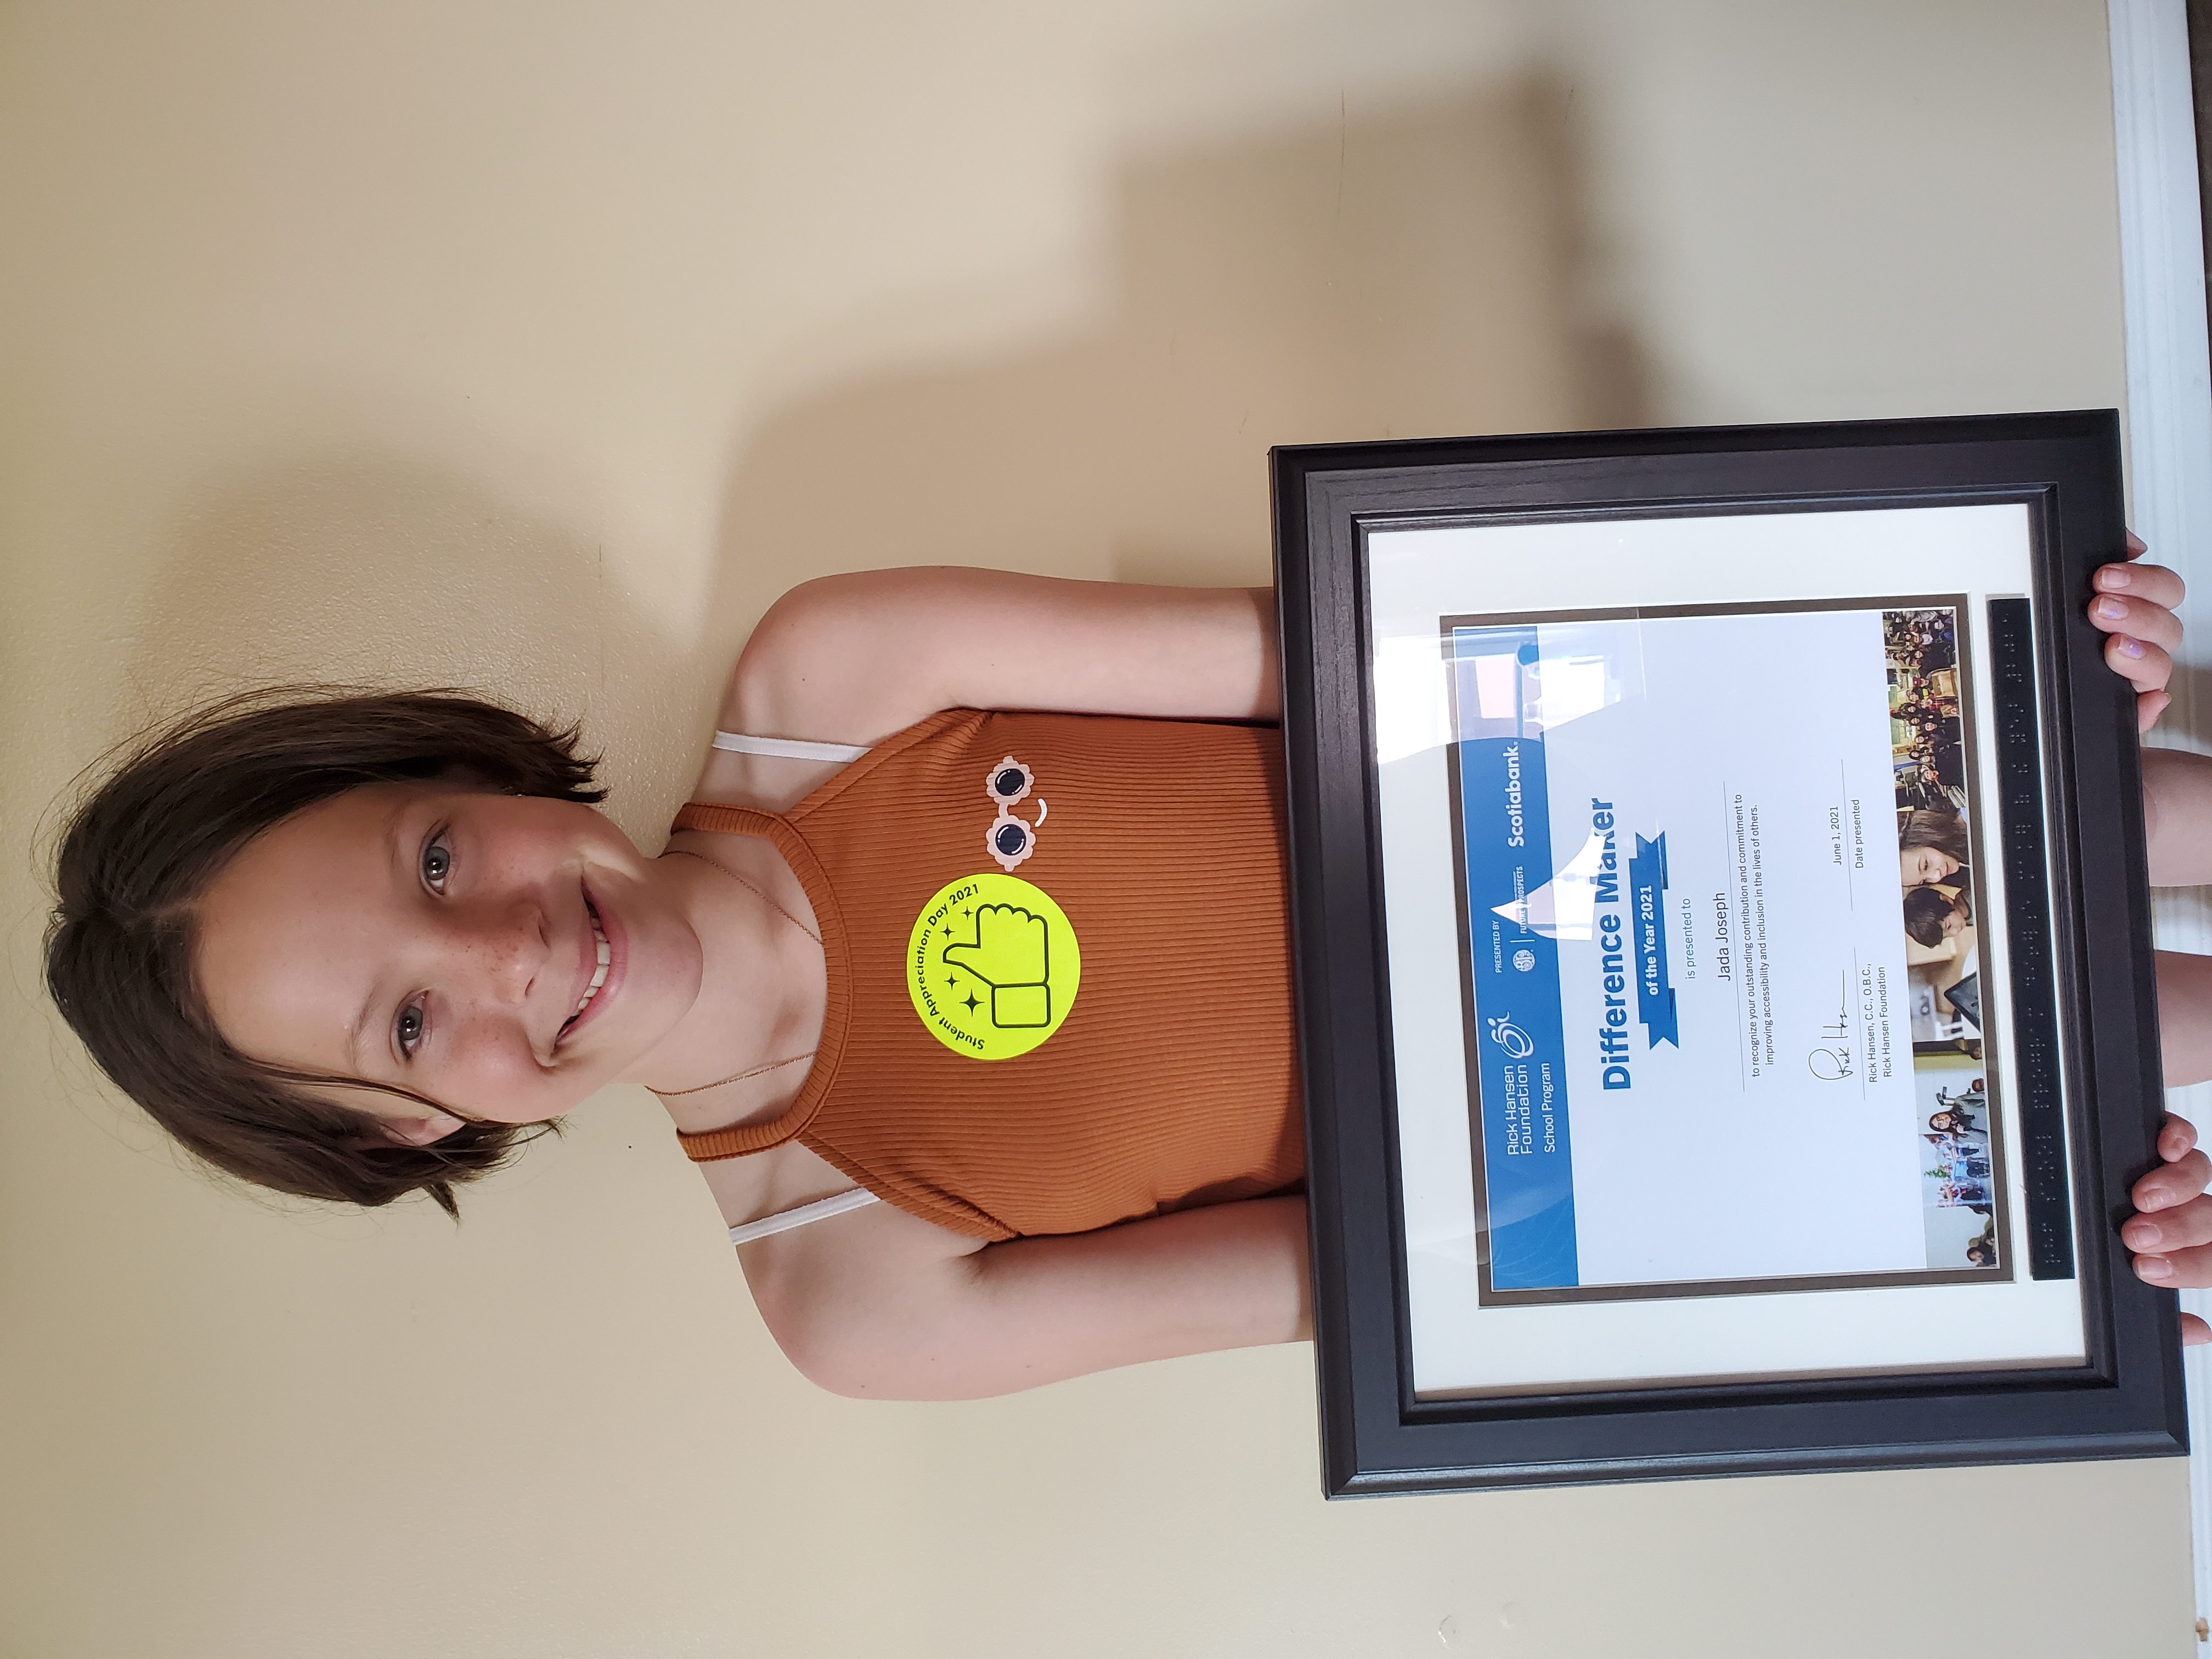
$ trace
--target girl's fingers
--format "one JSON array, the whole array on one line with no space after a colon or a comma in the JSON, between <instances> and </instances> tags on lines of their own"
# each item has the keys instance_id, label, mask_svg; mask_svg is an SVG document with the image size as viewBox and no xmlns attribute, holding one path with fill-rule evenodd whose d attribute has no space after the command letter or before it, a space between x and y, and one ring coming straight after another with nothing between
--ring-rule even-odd
<instances>
[{"instance_id":1,"label":"girl's fingers","mask_svg":"<svg viewBox=\"0 0 2212 1659\"><path fill-rule=\"evenodd\" d=\"M2180 645L2183 626L2172 611L2136 597L2106 594L2093 600L2088 614L2094 626L2108 634L2123 635L2172 651Z\"/></svg>"},{"instance_id":2,"label":"girl's fingers","mask_svg":"<svg viewBox=\"0 0 2212 1659\"><path fill-rule=\"evenodd\" d=\"M2212 1161L2204 1152L2192 1148L2143 1176L2136 1182L2130 1200L2141 1214L2149 1215L2185 1204L2203 1195L2212 1176Z\"/></svg>"},{"instance_id":3,"label":"girl's fingers","mask_svg":"<svg viewBox=\"0 0 2212 1659\"><path fill-rule=\"evenodd\" d=\"M2179 605L2185 596L2185 585L2179 575L2163 566L2117 563L2101 567L2093 577L2093 585L2100 593L2120 594L2171 610Z\"/></svg>"},{"instance_id":4,"label":"girl's fingers","mask_svg":"<svg viewBox=\"0 0 2212 1659\"><path fill-rule=\"evenodd\" d=\"M2140 1253L2166 1255L2212 1243L2212 1197L2199 1196L2177 1206L2130 1218L2120 1229L2121 1241L2131 1250Z\"/></svg>"},{"instance_id":5,"label":"girl's fingers","mask_svg":"<svg viewBox=\"0 0 2212 1659\"><path fill-rule=\"evenodd\" d=\"M2165 1252L2137 1254L2133 1263L2137 1275L2147 1283L2166 1289L2198 1289L2212 1285L2212 1247L2200 1246Z\"/></svg>"},{"instance_id":6,"label":"girl's fingers","mask_svg":"<svg viewBox=\"0 0 2212 1659\"><path fill-rule=\"evenodd\" d=\"M2193 1125L2189 1120L2175 1115L2168 1115L2162 1127L2156 1144L2159 1155L2168 1163L2178 1161L2197 1146L2197 1136Z\"/></svg>"},{"instance_id":7,"label":"girl's fingers","mask_svg":"<svg viewBox=\"0 0 2212 1659\"><path fill-rule=\"evenodd\" d=\"M2185 1312L2181 1315L2182 1340L2185 1346L2200 1345L2212 1340L2212 1327L2197 1315Z\"/></svg>"},{"instance_id":8,"label":"girl's fingers","mask_svg":"<svg viewBox=\"0 0 2212 1659\"><path fill-rule=\"evenodd\" d=\"M2148 732L2172 701L2166 690L2172 669L2171 653L2179 648L2183 636L2182 623L2172 613L2186 592L2180 577L2163 567L2117 562L2100 568L2093 577L2096 592L2087 610L2092 625L2112 636L2106 649L2106 664L2134 686L2137 693L2138 731ZM2130 533L2128 544L2130 560L2145 550L2141 541Z\"/></svg>"},{"instance_id":9,"label":"girl's fingers","mask_svg":"<svg viewBox=\"0 0 2212 1659\"><path fill-rule=\"evenodd\" d=\"M2108 666L2133 686L2138 693L2166 690L2173 664L2166 651L2155 644L2118 633L2109 639L2104 654Z\"/></svg>"}]
</instances>

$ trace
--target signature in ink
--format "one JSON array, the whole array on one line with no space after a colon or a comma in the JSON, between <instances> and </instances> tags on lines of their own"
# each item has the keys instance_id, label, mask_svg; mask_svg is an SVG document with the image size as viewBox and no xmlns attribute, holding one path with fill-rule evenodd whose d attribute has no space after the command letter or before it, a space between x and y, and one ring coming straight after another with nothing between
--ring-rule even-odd
<instances>
[{"instance_id":1,"label":"signature in ink","mask_svg":"<svg viewBox=\"0 0 2212 1659\"><path fill-rule=\"evenodd\" d=\"M1839 1008L1834 1019L1820 1022L1815 1043L1808 1052L1807 1065L1814 1078L1826 1081L1848 1080L1855 1075L1855 1056L1850 1037L1850 1021L1847 998L1844 993L1844 976L1839 975Z\"/></svg>"}]
</instances>

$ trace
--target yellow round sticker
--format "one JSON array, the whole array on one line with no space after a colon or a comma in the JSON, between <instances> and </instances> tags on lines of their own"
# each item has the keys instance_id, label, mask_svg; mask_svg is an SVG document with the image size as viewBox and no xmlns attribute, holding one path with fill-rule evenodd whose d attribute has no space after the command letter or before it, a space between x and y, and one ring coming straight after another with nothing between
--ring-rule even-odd
<instances>
[{"instance_id":1,"label":"yellow round sticker","mask_svg":"<svg viewBox=\"0 0 2212 1659\"><path fill-rule=\"evenodd\" d=\"M1038 1047L1059 1028L1076 997L1080 971L1080 954L1074 930L1060 906L1037 885L1008 874L989 872L964 877L940 889L922 908L910 935L908 955L908 990L917 1014L936 1039L955 1052L987 1061L1012 1058Z\"/></svg>"}]
</instances>

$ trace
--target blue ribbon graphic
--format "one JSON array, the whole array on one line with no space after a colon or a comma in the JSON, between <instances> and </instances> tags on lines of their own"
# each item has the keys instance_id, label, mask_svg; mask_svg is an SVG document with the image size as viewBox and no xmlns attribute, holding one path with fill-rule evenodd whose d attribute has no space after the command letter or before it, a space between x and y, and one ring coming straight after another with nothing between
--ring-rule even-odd
<instances>
[{"instance_id":1,"label":"blue ribbon graphic","mask_svg":"<svg viewBox=\"0 0 2212 1659\"><path fill-rule=\"evenodd\" d=\"M1652 840L1637 836L1635 853L1628 866L1639 1022L1647 1029L1647 1050L1662 1042L1679 1048L1675 994L1668 976L1666 947L1666 919L1663 896L1668 881L1664 833Z\"/></svg>"}]
</instances>

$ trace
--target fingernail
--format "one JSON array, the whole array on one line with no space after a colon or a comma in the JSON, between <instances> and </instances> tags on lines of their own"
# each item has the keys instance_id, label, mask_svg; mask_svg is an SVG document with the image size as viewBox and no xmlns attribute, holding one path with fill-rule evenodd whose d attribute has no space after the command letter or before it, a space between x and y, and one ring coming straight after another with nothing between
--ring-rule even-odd
<instances>
[{"instance_id":1,"label":"fingernail","mask_svg":"<svg viewBox=\"0 0 2212 1659\"><path fill-rule=\"evenodd\" d=\"M2174 1270L2172 1263L2166 1258L2158 1256L2141 1257L2136 1264L2138 1275L2147 1280L2163 1280L2172 1277Z\"/></svg>"},{"instance_id":2,"label":"fingernail","mask_svg":"<svg viewBox=\"0 0 2212 1659\"><path fill-rule=\"evenodd\" d=\"M2128 636L2116 636L2121 654L2132 659L2142 658L2145 647L2138 641Z\"/></svg>"},{"instance_id":3,"label":"fingernail","mask_svg":"<svg viewBox=\"0 0 2212 1659\"><path fill-rule=\"evenodd\" d=\"M2127 587L2130 582L2130 574L2124 566L2106 567L2100 574L2102 586L2109 589L2120 589Z\"/></svg>"},{"instance_id":4,"label":"fingernail","mask_svg":"<svg viewBox=\"0 0 2212 1659\"><path fill-rule=\"evenodd\" d=\"M2161 1243L2161 1237L2159 1228L2139 1219L2128 1225L2123 1239L2130 1248L2140 1251L2154 1249Z\"/></svg>"},{"instance_id":5,"label":"fingernail","mask_svg":"<svg viewBox=\"0 0 2212 1659\"><path fill-rule=\"evenodd\" d=\"M2117 620L2127 616L2127 607L2124 603L2117 599L2108 598L2100 601L2096 608L2098 616L2108 620Z\"/></svg>"}]
</instances>

